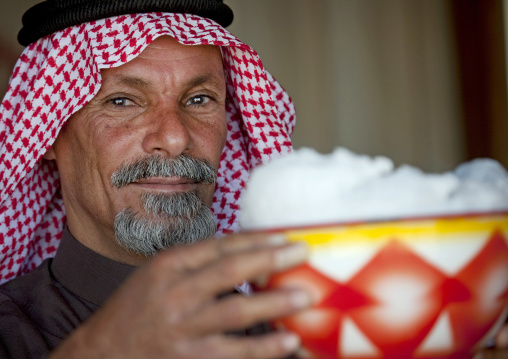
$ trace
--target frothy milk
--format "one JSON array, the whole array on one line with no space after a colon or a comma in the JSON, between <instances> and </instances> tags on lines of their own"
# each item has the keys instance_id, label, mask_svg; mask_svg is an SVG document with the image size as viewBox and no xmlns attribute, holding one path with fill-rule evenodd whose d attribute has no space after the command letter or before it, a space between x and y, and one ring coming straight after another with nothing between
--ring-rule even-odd
<instances>
[{"instance_id":1,"label":"frothy milk","mask_svg":"<svg viewBox=\"0 0 508 359\"><path fill-rule=\"evenodd\" d=\"M295 226L337 222L392 219L410 217L508 210L508 172L496 161L489 159L478 159L462 164L454 171L441 174L428 174L414 167L404 165L396 168L391 160L385 157L372 157L356 154L344 148L338 148L330 154L322 155L311 149L304 148L257 168L253 171L245 193L241 199L242 212L240 222L243 229L258 229L274 227Z\"/></svg>"}]
</instances>

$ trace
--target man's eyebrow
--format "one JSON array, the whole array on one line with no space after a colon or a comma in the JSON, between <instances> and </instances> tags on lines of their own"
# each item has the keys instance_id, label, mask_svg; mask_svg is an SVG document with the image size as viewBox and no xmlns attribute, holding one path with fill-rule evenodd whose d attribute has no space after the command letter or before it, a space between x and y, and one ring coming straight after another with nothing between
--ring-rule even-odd
<instances>
[{"instance_id":1,"label":"man's eyebrow","mask_svg":"<svg viewBox=\"0 0 508 359\"><path fill-rule=\"evenodd\" d=\"M145 88L150 86L150 84L144 80L140 78L135 77L131 77L125 76L126 77L121 77L118 81L119 83L132 87L141 88Z\"/></svg>"},{"instance_id":2,"label":"man's eyebrow","mask_svg":"<svg viewBox=\"0 0 508 359\"><path fill-rule=\"evenodd\" d=\"M192 88L208 82L214 84L218 84L217 77L212 74L206 74L204 75L198 76L188 81L187 86L190 88Z\"/></svg>"},{"instance_id":3,"label":"man's eyebrow","mask_svg":"<svg viewBox=\"0 0 508 359\"><path fill-rule=\"evenodd\" d=\"M141 88L145 88L150 87L150 83L142 79L137 77L124 76L118 79L118 83L133 87ZM216 76L212 74L207 74L199 76L194 78L187 82L187 87L192 88L203 84L209 82L214 84L218 83Z\"/></svg>"}]
</instances>

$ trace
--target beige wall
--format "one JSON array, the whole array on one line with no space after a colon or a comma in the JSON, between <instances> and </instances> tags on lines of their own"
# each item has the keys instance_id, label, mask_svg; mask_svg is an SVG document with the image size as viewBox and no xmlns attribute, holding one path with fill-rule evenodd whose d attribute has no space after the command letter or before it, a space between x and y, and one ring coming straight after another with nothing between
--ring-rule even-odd
<instances>
[{"instance_id":1,"label":"beige wall","mask_svg":"<svg viewBox=\"0 0 508 359\"><path fill-rule=\"evenodd\" d=\"M10 67L15 59L16 55L22 51L23 47L17 43L17 33L21 27L21 18L24 11L33 5L39 2L39 0L0 0L0 97L2 97L5 92L8 80L12 70Z\"/></svg>"},{"instance_id":2,"label":"beige wall","mask_svg":"<svg viewBox=\"0 0 508 359\"><path fill-rule=\"evenodd\" d=\"M260 54L266 66L288 91L295 101L297 112L297 129L294 136L295 147L310 146L326 153L337 146L345 146L353 150L374 155L381 154L394 158L397 163L411 163L432 172L451 169L464 159L457 91L454 52L451 38L447 1L437 0L414 1L398 0L225 0L235 11L235 21L229 29L242 40L255 48ZM23 10L37 1L29 0L0 0L0 40L8 39L14 42ZM0 67L0 84L7 82ZM21 47L10 45L15 52Z\"/></svg>"},{"instance_id":3,"label":"beige wall","mask_svg":"<svg viewBox=\"0 0 508 359\"><path fill-rule=\"evenodd\" d=\"M359 152L388 155L400 163L410 163L431 171L449 170L464 159L456 79L455 60L447 2L440 0L413 1L401 0L261 0L254 1L228 0L236 13L236 19L230 30L258 51L266 66L292 95L297 107L297 128L294 138L295 147L310 146L326 152L337 146L345 146Z\"/></svg>"}]
</instances>

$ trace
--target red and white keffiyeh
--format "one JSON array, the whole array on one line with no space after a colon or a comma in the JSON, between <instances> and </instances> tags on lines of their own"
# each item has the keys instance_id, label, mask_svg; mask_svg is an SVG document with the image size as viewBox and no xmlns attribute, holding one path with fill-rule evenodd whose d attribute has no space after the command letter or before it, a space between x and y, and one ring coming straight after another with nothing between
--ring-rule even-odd
<instances>
[{"instance_id":1,"label":"red and white keffiyeh","mask_svg":"<svg viewBox=\"0 0 508 359\"><path fill-rule=\"evenodd\" d=\"M167 13L150 13L119 16L74 26L38 40L25 49L15 67L7 93L0 107L1 180L0 233L0 283L32 270L46 258L55 255L65 222L65 211L61 195L58 173L53 163L40 159L54 141L66 120L94 97L101 85L100 69L120 66L139 55L150 42L162 35L172 36L182 44L193 45L208 44L221 46L227 77L227 88L232 100L228 105L228 134L226 147L222 155L217 187L212 208L218 220L218 233L237 232L238 200L249 176L250 169L274 157L291 151L290 137L294 127L295 115L291 99L263 67L259 57L254 50L244 44L215 22L198 16Z\"/></svg>"}]
</instances>

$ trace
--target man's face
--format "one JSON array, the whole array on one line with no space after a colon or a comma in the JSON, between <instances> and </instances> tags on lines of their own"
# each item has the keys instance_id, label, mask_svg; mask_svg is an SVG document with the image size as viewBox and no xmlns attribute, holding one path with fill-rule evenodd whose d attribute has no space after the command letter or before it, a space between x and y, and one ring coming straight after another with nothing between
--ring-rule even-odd
<instances>
[{"instance_id":1,"label":"man's face","mask_svg":"<svg viewBox=\"0 0 508 359\"><path fill-rule=\"evenodd\" d=\"M142 262L142 257L119 246L115 239L114 228L115 216L123 211L152 223L163 221L154 209L153 214L146 210L147 195L152 198L167 197L184 193L192 193L209 207L212 202L215 184L196 181L185 177L156 175L146 178L142 174L132 182L127 179L136 163L151 158L152 163L184 157L207 161L217 170L226 137L226 115L225 110L226 90L221 53L216 46L185 46L166 36L155 40L134 60L117 68L102 70L102 85L98 94L85 106L71 117L60 132L54 144L45 157L56 160L60 175L69 229L78 240L94 250L115 260L135 264ZM116 176L123 171L127 173L119 182L112 183L112 175Z\"/></svg>"}]
</instances>

